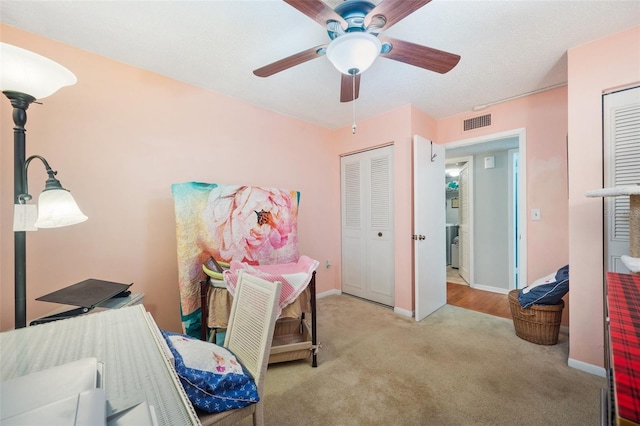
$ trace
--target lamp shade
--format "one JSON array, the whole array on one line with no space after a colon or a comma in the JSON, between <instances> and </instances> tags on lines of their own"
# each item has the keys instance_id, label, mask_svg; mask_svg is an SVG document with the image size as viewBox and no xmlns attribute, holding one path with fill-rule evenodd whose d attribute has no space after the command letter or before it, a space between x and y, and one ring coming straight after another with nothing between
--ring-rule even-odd
<instances>
[{"instance_id":1,"label":"lamp shade","mask_svg":"<svg viewBox=\"0 0 640 426\"><path fill-rule=\"evenodd\" d=\"M38 217L34 226L37 228L53 228L71 225L83 222L89 219L80 210L73 197L70 192L64 189L54 189L52 190L46 190L41 193L38 199Z\"/></svg>"},{"instance_id":2,"label":"lamp shade","mask_svg":"<svg viewBox=\"0 0 640 426\"><path fill-rule=\"evenodd\" d=\"M32 96L37 99L41 99L51 95L63 87L75 84L78 80L73 73L61 65L47 58L27 50L5 43L0 43L0 91L10 91L19 92Z\"/></svg>"},{"instance_id":3,"label":"lamp shade","mask_svg":"<svg viewBox=\"0 0 640 426\"><path fill-rule=\"evenodd\" d=\"M331 62L341 73L351 75L359 74L369 68L375 60L379 54L381 49L381 42L377 37L371 34L362 32L356 32L354 33L348 33L332 40L327 49L326 55Z\"/></svg>"}]
</instances>

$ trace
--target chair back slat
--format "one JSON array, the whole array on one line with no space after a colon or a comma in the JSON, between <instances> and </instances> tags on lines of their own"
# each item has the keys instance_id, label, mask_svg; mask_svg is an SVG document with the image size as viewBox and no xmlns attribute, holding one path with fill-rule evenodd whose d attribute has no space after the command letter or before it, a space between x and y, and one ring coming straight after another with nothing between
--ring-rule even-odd
<instances>
[{"instance_id":1,"label":"chair back slat","mask_svg":"<svg viewBox=\"0 0 640 426\"><path fill-rule=\"evenodd\" d=\"M224 346L233 352L253 376L260 394L262 394L262 384L266 371L278 310L281 288L281 283L267 281L240 271L235 296L233 302L225 339Z\"/></svg>"}]
</instances>

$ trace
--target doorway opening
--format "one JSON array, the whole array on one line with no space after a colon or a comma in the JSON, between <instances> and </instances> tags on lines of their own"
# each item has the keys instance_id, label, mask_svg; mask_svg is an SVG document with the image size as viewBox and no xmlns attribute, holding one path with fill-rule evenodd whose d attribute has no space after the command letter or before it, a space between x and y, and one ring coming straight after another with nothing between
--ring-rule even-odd
<instances>
[{"instance_id":1,"label":"doorway opening","mask_svg":"<svg viewBox=\"0 0 640 426\"><path fill-rule=\"evenodd\" d=\"M473 203L470 198L474 195L469 189L473 187L473 157L468 155L463 157L447 158L445 162L445 189L446 199L445 203L446 227L447 275L447 282L465 285L469 285L471 279L470 274L472 270L469 265L469 252L468 248L470 243L469 237L473 234L469 232L472 225L472 213Z\"/></svg>"},{"instance_id":2,"label":"doorway opening","mask_svg":"<svg viewBox=\"0 0 640 426\"><path fill-rule=\"evenodd\" d=\"M459 263L458 274L463 276L471 288L498 293L506 294L512 289L524 287L526 274L526 133L524 128L445 144L447 169L466 161L472 168L466 187L458 177L458 255ZM463 202L461 193L467 191L468 206L461 208ZM464 261L469 270L466 276L462 274ZM460 218L460 214L466 211L467 216L466 221ZM447 194L447 210L450 204L449 198ZM447 264L447 270L453 269L451 264ZM453 216L447 216L447 223L453 223L448 220ZM467 234L462 234L464 227Z\"/></svg>"}]
</instances>

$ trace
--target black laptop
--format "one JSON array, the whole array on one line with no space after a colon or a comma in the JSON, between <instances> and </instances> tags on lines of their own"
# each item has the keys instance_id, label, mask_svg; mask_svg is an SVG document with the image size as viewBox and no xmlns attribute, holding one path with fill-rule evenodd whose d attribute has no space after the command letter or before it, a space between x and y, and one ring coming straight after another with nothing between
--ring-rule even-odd
<instances>
[{"instance_id":1,"label":"black laptop","mask_svg":"<svg viewBox=\"0 0 640 426\"><path fill-rule=\"evenodd\" d=\"M125 284L95 279L91 278L40 297L35 300L64 304L67 305L78 306L79 308L37 319L31 322L30 325L34 325L71 317L86 313L102 303L114 297L122 297L130 295L128 289L132 284Z\"/></svg>"}]
</instances>

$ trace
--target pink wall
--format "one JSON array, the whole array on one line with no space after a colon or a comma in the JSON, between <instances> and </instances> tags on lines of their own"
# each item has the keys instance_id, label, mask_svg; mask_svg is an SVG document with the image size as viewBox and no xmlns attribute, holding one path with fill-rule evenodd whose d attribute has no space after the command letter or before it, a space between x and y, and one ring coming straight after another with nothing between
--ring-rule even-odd
<instances>
[{"instance_id":1,"label":"pink wall","mask_svg":"<svg viewBox=\"0 0 640 426\"><path fill-rule=\"evenodd\" d=\"M585 198L585 191L602 188L602 90L632 83L640 84L640 26L632 29L568 50L568 69L569 91L568 96L569 166L569 247L571 270L571 298L574 306L571 312L570 359L591 365L603 366L603 233L602 200L597 198Z\"/></svg>"},{"instance_id":2,"label":"pink wall","mask_svg":"<svg viewBox=\"0 0 640 426\"><path fill-rule=\"evenodd\" d=\"M328 259L337 264L336 238L339 234L339 196L330 196L332 188L339 188L339 165L336 155L326 148L333 133L328 130L256 107L3 25L1 29L2 41L42 54L64 65L77 75L78 83L44 99L44 105L32 105L27 112L27 155L40 154L47 158L64 186L71 191L89 220L76 226L27 233L27 320L47 313L58 305L34 301L36 297L90 277L134 284L132 290L145 293L144 303L162 328L180 330L174 210L170 187L174 182L197 181L282 187L300 190L299 230L300 252L324 262ZM13 294L13 140L10 102L3 97L0 107L0 176L1 324L1 330L11 329L14 323ZM334 270L321 267L318 272L318 292L339 288ZM46 176L42 167L33 163L29 171L30 193L37 194L42 190Z\"/></svg>"},{"instance_id":3,"label":"pink wall","mask_svg":"<svg viewBox=\"0 0 640 426\"><path fill-rule=\"evenodd\" d=\"M567 87L555 89L495 105L483 111L453 116L438 122L438 143L445 143L478 137L520 128L526 128L526 137L527 209L540 208L542 220L536 221L527 220L527 272L526 283L545 276L568 263L567 192ZM463 133L462 120L488 113L492 114L492 126Z\"/></svg>"},{"instance_id":4,"label":"pink wall","mask_svg":"<svg viewBox=\"0 0 640 426\"><path fill-rule=\"evenodd\" d=\"M133 289L145 293L145 304L163 328L179 330L175 227L170 183L194 180L296 188L302 192L299 221L300 251L321 261L318 277L319 292L340 288L340 155L392 142L395 146L395 253L396 308L413 310L411 232L411 141L414 134L443 143L526 127L527 151L528 208L541 208L544 220L528 223L528 282L568 262L572 264L571 358L590 364L602 366L602 219L599 201L583 197L584 192L601 186L600 90L640 80L640 29L634 29L569 51L569 89L561 88L490 107L494 125L463 136L460 121L477 114L465 114L437 121L409 105L371 119L359 121L356 136L348 128L331 131L92 54L0 24L2 40L45 55L73 70L79 82L28 108L27 155L42 154L50 161L64 186L71 190L90 221L71 227L27 233L28 319L40 316L56 306L34 301L35 297L89 277L135 283ZM7 100L0 102L0 255L0 330L13 328L12 137L11 107ZM31 168L29 176L31 194L38 194L46 176L38 166ZM569 128L570 192L567 196L567 155L566 136ZM324 260L331 260L335 268L324 269Z\"/></svg>"},{"instance_id":5,"label":"pink wall","mask_svg":"<svg viewBox=\"0 0 640 426\"><path fill-rule=\"evenodd\" d=\"M527 201L529 208L540 208L543 213L543 221L528 221L528 282L546 275L568 263L567 148L567 88L563 87L498 105L480 113L458 115L439 121L435 120L414 107L406 106L372 119L359 122L356 135L346 128L336 132L336 153L345 154L394 141L395 163L395 250L395 307L412 311L414 306L413 293L412 253L413 245L411 240L405 237L412 234L412 177L411 173L412 135L418 134L440 144L487 135L520 128L526 128L527 150ZM490 127L463 134L461 120L491 111L494 124ZM568 325L569 306L566 297L567 306L564 313L563 324Z\"/></svg>"},{"instance_id":6,"label":"pink wall","mask_svg":"<svg viewBox=\"0 0 640 426\"><path fill-rule=\"evenodd\" d=\"M567 144L567 87L561 87L533 95L494 105L485 110L450 117L438 122L438 142L445 143L474 138L521 128L526 128L526 153L527 209L540 208L542 220L533 222L527 213L527 283L544 276L569 263L568 233ZM488 113L492 114L492 126L463 133L462 120ZM569 326L570 309L569 305L570 293L564 298L565 304L562 322L563 326Z\"/></svg>"},{"instance_id":7,"label":"pink wall","mask_svg":"<svg viewBox=\"0 0 640 426\"><path fill-rule=\"evenodd\" d=\"M302 191L300 214L300 251L323 261L332 260L333 269L320 268L318 279L319 292L340 288L340 197L325 197L327 193L339 194L339 155L393 142L395 146L395 248L396 308L413 311L412 243L407 236L412 234L411 202L412 196L412 137L415 133L437 142L455 140L462 136L446 129L457 126L456 117L438 122L410 105L358 123L356 136L348 128L330 131L159 76L4 26L2 40L44 54L70 68L78 77L78 84L64 89L47 99L44 106L33 105L29 110L27 153L43 153L61 173L59 177L65 186L72 190L90 220L78 226L28 234L28 314L30 319L45 313L54 306L32 300L37 296L88 277L134 282L134 289L145 293L145 303L165 328L178 329L174 219L170 183L194 180L293 187ZM11 224L11 133L3 130L2 166L2 330L13 325L13 278ZM542 101L547 95L540 95L532 105L520 100L510 109L496 109L494 131L523 126L531 113L540 120L562 121L562 114ZM1 103L3 128L11 128L9 101ZM37 193L38 172L30 171L31 192ZM541 130L542 138L553 131ZM74 160L94 157L92 162ZM544 116L544 104L550 117ZM537 206L547 211L543 202Z\"/></svg>"},{"instance_id":8,"label":"pink wall","mask_svg":"<svg viewBox=\"0 0 640 426\"><path fill-rule=\"evenodd\" d=\"M335 132L332 148L334 153L338 156L390 143L394 143L394 199L395 207L394 214L395 238L394 242L395 254L395 307L409 312L413 310L413 292L412 253L413 245L410 236L412 232L412 173L411 169L412 159L412 138L415 132L421 132L422 136L431 139L435 134L435 122L427 116L408 105L370 119L357 122L357 133L353 135L350 128L341 129ZM335 190L340 193L339 181ZM337 271L338 279L341 271Z\"/></svg>"}]
</instances>

